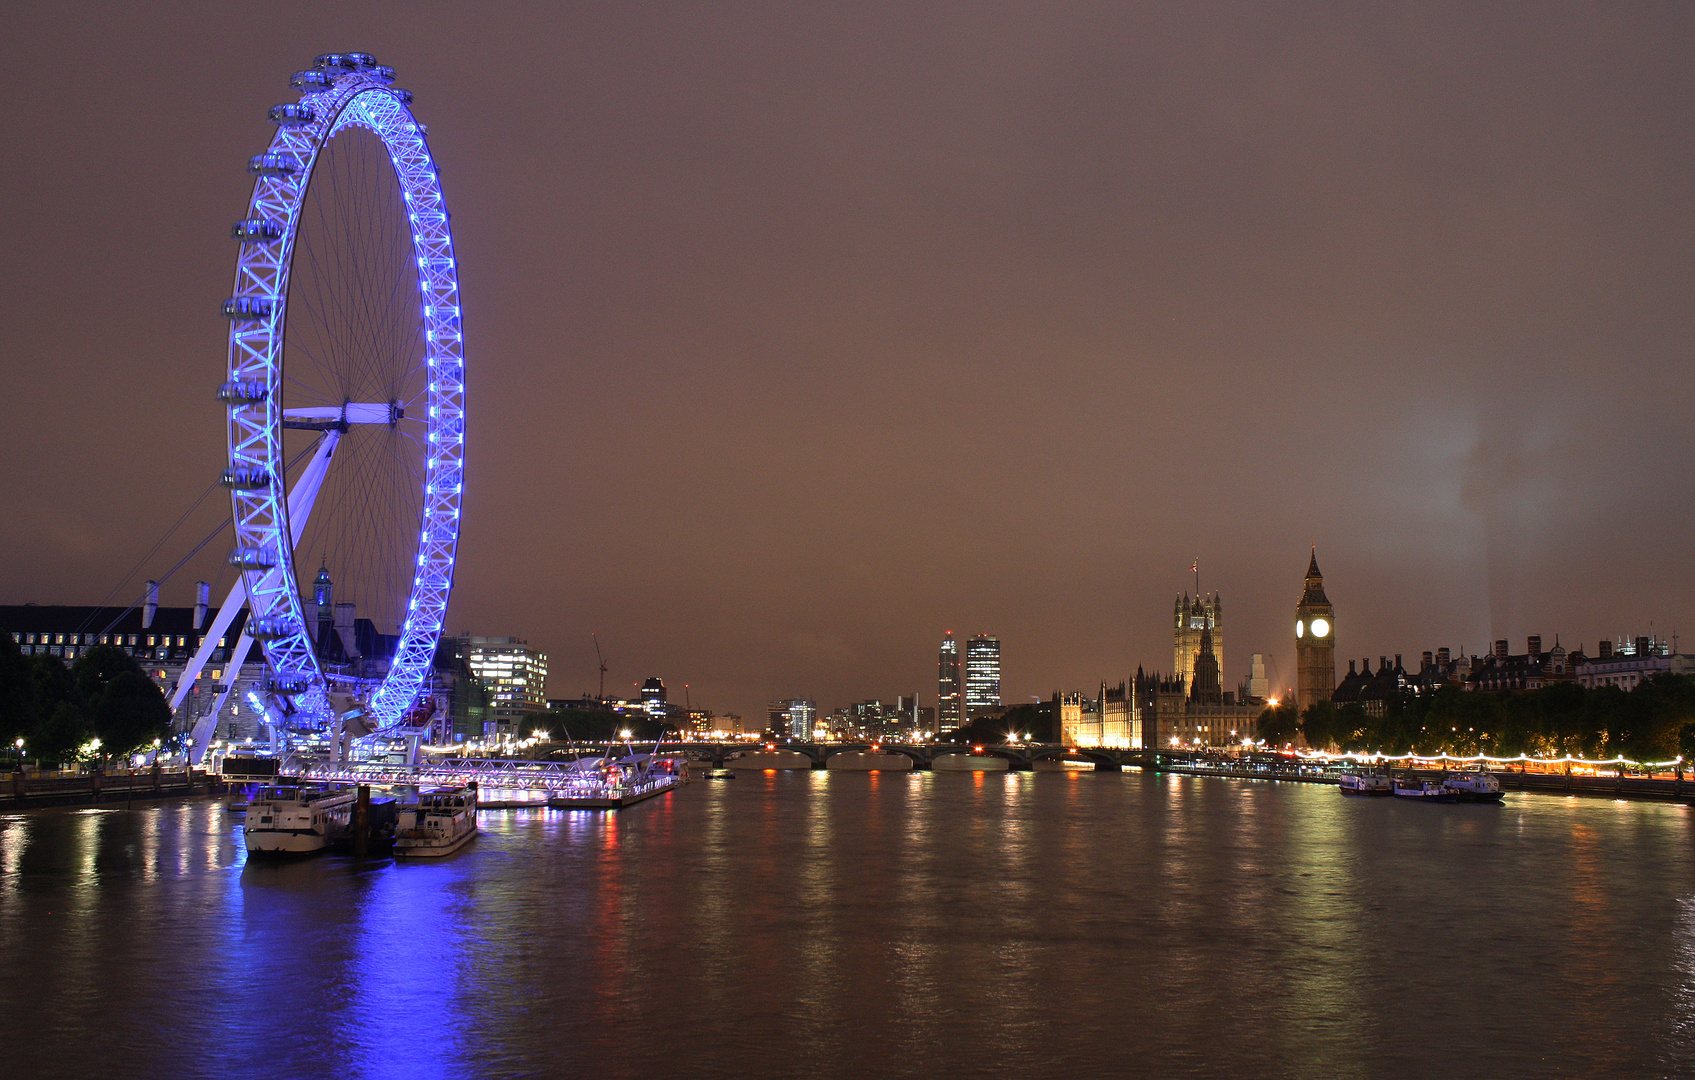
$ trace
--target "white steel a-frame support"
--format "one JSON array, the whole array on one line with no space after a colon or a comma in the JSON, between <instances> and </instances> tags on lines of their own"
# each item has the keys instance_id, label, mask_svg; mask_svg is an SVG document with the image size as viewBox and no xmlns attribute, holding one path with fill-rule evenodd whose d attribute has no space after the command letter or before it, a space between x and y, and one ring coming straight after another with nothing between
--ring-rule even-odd
<instances>
[{"instance_id":1,"label":"white steel a-frame support","mask_svg":"<svg viewBox=\"0 0 1695 1080\"><path fill-rule=\"evenodd\" d=\"M278 554L289 557L300 539L342 433L340 429L332 427L325 431L317 449L288 496L289 542L288 552ZM174 713L194 687L211 655L238 611L245 605L247 596L244 577L239 575L195 654L183 672L169 706ZM222 689L206 713L197 719L191 735L190 760L195 766L203 762L220 712L232 688L253 642L250 622L240 636L234 650L229 653ZM272 568L266 576L280 573L280 569Z\"/></svg>"}]
</instances>

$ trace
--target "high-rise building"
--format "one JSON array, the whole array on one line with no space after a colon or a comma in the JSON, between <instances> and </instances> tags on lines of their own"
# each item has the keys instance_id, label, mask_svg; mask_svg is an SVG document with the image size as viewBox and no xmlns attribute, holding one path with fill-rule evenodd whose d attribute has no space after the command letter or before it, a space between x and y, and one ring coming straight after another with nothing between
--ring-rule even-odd
<instances>
[{"instance_id":1,"label":"high-rise building","mask_svg":"<svg viewBox=\"0 0 1695 1080\"><path fill-rule=\"evenodd\" d=\"M965 705L967 717L998 712L1002 706L1001 683L1001 651L999 639L990 634L968 639L965 658Z\"/></svg>"},{"instance_id":2,"label":"high-rise building","mask_svg":"<svg viewBox=\"0 0 1695 1080\"><path fill-rule=\"evenodd\" d=\"M1316 561L1315 547L1305 578L1303 594L1297 606L1295 628L1295 647L1297 662L1296 704L1303 711L1319 700L1330 700L1336 687L1334 651L1335 644L1333 608L1324 591L1322 575Z\"/></svg>"},{"instance_id":3,"label":"high-rise building","mask_svg":"<svg viewBox=\"0 0 1695 1080\"><path fill-rule=\"evenodd\" d=\"M462 635L458 640L470 671L487 689L490 701L484 728L484 736L529 734L523 728L525 714L546 711L547 656L528 647L526 641L513 637L491 637Z\"/></svg>"},{"instance_id":4,"label":"high-rise building","mask_svg":"<svg viewBox=\"0 0 1695 1080\"><path fill-rule=\"evenodd\" d=\"M813 739L817 713L816 702L808 699L790 699L772 701L768 710L768 732L779 737L785 735L798 739Z\"/></svg>"},{"instance_id":5,"label":"high-rise building","mask_svg":"<svg viewBox=\"0 0 1695 1080\"><path fill-rule=\"evenodd\" d=\"M792 737L799 739L811 739L814 735L814 726L817 716L817 707L814 701L803 699L795 699L788 703L789 732Z\"/></svg>"},{"instance_id":6,"label":"high-rise building","mask_svg":"<svg viewBox=\"0 0 1695 1080\"><path fill-rule=\"evenodd\" d=\"M938 706L936 710L938 730L944 731L956 728L963 724L961 665L958 646L951 631L947 631L941 646L939 660Z\"/></svg>"},{"instance_id":7,"label":"high-rise building","mask_svg":"<svg viewBox=\"0 0 1695 1080\"><path fill-rule=\"evenodd\" d=\"M1175 601L1173 626L1174 636L1174 662L1172 677L1187 686L1193 679L1197 660L1201 652L1201 639L1204 631L1210 631L1212 652L1222 671L1223 664L1222 602L1216 593L1209 596L1196 595L1192 600L1186 593Z\"/></svg>"},{"instance_id":8,"label":"high-rise building","mask_svg":"<svg viewBox=\"0 0 1695 1080\"><path fill-rule=\"evenodd\" d=\"M640 695L644 710L651 719L663 720L667 714L666 688L659 677L652 677L645 680L640 689Z\"/></svg>"}]
</instances>

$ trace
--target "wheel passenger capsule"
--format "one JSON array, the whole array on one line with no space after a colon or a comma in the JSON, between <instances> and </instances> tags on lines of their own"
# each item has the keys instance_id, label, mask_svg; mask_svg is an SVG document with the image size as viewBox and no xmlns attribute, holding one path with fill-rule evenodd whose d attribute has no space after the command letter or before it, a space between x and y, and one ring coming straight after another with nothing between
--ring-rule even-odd
<instances>
[{"instance_id":1,"label":"wheel passenger capsule","mask_svg":"<svg viewBox=\"0 0 1695 1080\"><path fill-rule=\"evenodd\" d=\"M297 72L290 78L290 86L299 92L308 94L319 93L329 90L333 87L333 78L329 73L318 70L306 70Z\"/></svg>"},{"instance_id":2,"label":"wheel passenger capsule","mask_svg":"<svg viewBox=\"0 0 1695 1080\"><path fill-rule=\"evenodd\" d=\"M267 297L237 296L225 301L222 309L225 316L232 320L242 321L261 320L271 316L275 306L273 301Z\"/></svg>"},{"instance_id":3,"label":"wheel passenger capsule","mask_svg":"<svg viewBox=\"0 0 1695 1080\"><path fill-rule=\"evenodd\" d=\"M244 219L233 224L231 235L233 239L250 242L267 242L281 239L284 234L283 227L278 223L263 219Z\"/></svg>"},{"instance_id":4,"label":"wheel passenger capsule","mask_svg":"<svg viewBox=\"0 0 1695 1080\"><path fill-rule=\"evenodd\" d=\"M253 156L248 163L248 172L260 176L291 176L298 172L298 164L291 158L281 154L266 153Z\"/></svg>"},{"instance_id":5,"label":"wheel passenger capsule","mask_svg":"<svg viewBox=\"0 0 1695 1080\"><path fill-rule=\"evenodd\" d=\"M238 406L248 406L263 402L269 395L268 387L263 380L246 379L227 381L220 385L216 395L218 400L227 404Z\"/></svg>"},{"instance_id":6,"label":"wheel passenger capsule","mask_svg":"<svg viewBox=\"0 0 1695 1080\"><path fill-rule=\"evenodd\" d=\"M287 103L274 106L269 110L269 119L280 127L291 128L308 125L315 119L314 110L308 105L300 103Z\"/></svg>"},{"instance_id":7,"label":"wheel passenger capsule","mask_svg":"<svg viewBox=\"0 0 1695 1080\"><path fill-rule=\"evenodd\" d=\"M268 550L251 547L234 549L229 558L229 564L234 568L245 571L258 570L268 570L276 567L276 559L274 554Z\"/></svg>"}]
</instances>

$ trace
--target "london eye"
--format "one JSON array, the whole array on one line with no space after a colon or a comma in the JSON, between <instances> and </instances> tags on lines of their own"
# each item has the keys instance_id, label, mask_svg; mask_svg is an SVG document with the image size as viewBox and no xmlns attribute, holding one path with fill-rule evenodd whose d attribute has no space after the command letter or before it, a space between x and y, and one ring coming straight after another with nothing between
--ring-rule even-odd
<instances>
[{"instance_id":1,"label":"london eye","mask_svg":"<svg viewBox=\"0 0 1695 1080\"><path fill-rule=\"evenodd\" d=\"M229 560L240 576L220 618L246 604L250 613L234 656L259 641L266 661L265 705L296 728L320 730L356 714L367 731L402 727L426 690L452 587L464 483L464 367L460 301L449 218L425 128L412 115L410 93L394 86L394 72L366 53L325 54L290 80L300 98L269 109L276 130L267 147L247 163L254 182L246 213L231 229L239 248L233 291L222 307L229 324L227 375L216 395L226 408L228 464L221 478L230 495L235 541ZM326 614L311 589L316 569L321 590L334 568L339 610ZM374 633L376 642L349 637L340 615L350 603ZM196 755L204 752L205 734L196 731Z\"/></svg>"}]
</instances>

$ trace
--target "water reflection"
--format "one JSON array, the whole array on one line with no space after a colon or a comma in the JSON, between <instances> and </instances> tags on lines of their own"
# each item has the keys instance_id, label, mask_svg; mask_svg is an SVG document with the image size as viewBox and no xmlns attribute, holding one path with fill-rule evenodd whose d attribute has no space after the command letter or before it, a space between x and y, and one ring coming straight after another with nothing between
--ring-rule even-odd
<instances>
[{"instance_id":1,"label":"water reflection","mask_svg":"<svg viewBox=\"0 0 1695 1080\"><path fill-rule=\"evenodd\" d=\"M484 814L480 838L457 856L405 865L332 856L292 863L246 863L238 819L213 802L177 803L110 813L40 812L0 817L0 960L16 977L0 983L0 1010L25 1038L9 1051L16 1075L592 1075L597 1077L814 1075L1361 1076L1461 1061L1465 1073L1677 1074L1695 1047L1695 885L1685 808L1520 796L1501 807L1421 807L1394 800L1344 800L1328 789L1133 772L1025 774L768 772L694 785L617 814L527 809Z\"/></svg>"}]
</instances>

